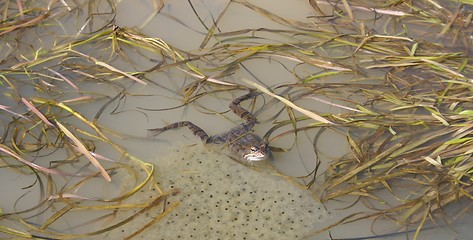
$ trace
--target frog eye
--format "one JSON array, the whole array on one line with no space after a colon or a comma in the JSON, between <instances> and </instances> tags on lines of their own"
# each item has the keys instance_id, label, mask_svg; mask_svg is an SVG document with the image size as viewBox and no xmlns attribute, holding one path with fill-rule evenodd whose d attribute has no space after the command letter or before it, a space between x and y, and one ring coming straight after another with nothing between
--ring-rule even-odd
<instances>
[{"instance_id":1,"label":"frog eye","mask_svg":"<svg viewBox=\"0 0 473 240\"><path fill-rule=\"evenodd\" d=\"M251 152L256 152L257 150L257 148L253 146L250 148Z\"/></svg>"}]
</instances>

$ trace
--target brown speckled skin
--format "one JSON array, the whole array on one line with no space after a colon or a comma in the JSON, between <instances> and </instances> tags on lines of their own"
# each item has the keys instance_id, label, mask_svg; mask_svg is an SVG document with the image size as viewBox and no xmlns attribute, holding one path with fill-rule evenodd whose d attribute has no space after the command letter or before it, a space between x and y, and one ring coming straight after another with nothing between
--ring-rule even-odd
<instances>
[{"instance_id":1,"label":"brown speckled skin","mask_svg":"<svg viewBox=\"0 0 473 240\"><path fill-rule=\"evenodd\" d=\"M238 160L249 163L266 159L268 154L268 146L260 137L255 134L250 132L257 121L253 115L239 105L242 101L253 98L257 96L254 91L250 91L249 93L235 99L229 106L232 112L244 120L244 123L241 124L224 133L212 136L210 136L202 129L189 121L183 121L174 123L161 128L149 129L148 130L153 137L165 131L185 126L189 128L195 136L199 137L204 143L213 144L227 144L231 153L238 157Z\"/></svg>"}]
</instances>

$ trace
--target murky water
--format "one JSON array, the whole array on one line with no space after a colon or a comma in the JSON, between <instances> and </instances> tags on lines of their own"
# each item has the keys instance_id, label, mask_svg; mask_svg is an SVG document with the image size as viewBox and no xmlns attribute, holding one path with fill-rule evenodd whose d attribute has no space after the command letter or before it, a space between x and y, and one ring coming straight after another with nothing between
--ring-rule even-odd
<instances>
[{"instance_id":1,"label":"murky water","mask_svg":"<svg viewBox=\"0 0 473 240\"><path fill-rule=\"evenodd\" d=\"M168 159L197 155L195 161L214 160L219 156L201 148L187 147L200 141L187 128L164 133L152 139L146 137L146 129L159 127L181 120L190 120L211 135L224 132L242 122L227 108L231 100L246 93L244 89L227 92L215 92L202 97L183 107L183 89L196 82L194 78L182 69L170 69L146 73L149 84L145 86L137 83L121 83L116 89L105 88L101 89L97 85L84 83L78 86L82 91L99 92L104 96L115 97L121 88L127 90L123 98L106 107L98 122L112 131L120 132L122 136L112 139L127 149L129 153L143 160L156 164L159 169L158 174L173 165ZM193 10L187 1L166 2L160 13L153 17L153 1L141 1L123 0L117 2L117 13L114 24L119 27L137 28L146 35L158 38L178 49L198 53L202 47L210 46L221 40L213 37L207 44L202 45L208 31L201 22L209 28L222 12L226 11L223 19L219 20L218 31L223 33L245 29L267 29L292 30L288 26L270 20L242 5L220 1L193 1ZM344 202L330 203L320 208L315 199L307 192L303 193L294 185L287 185L287 194L299 194L295 199L287 198L274 200L280 190L273 184L283 178L269 178L267 172L258 176L258 172L232 162L229 166L237 172L248 170L252 172L238 176L249 177L258 184L241 183L233 179L222 185L234 198L239 192L236 186L268 188L268 196L279 209L281 203L293 204L296 200L298 205L286 211L294 210L292 215L278 209L278 217L268 215L269 221L280 229L260 231L264 227L277 228L270 224L254 223L260 220L251 213L251 208L241 208L247 218L233 221L233 215L218 215L218 211L205 209L206 201L191 203L183 200L184 204L160 224L171 224L179 221L179 214L185 214L188 207L195 216L209 215L209 211L216 211L211 220L219 221L212 228L225 228L220 221L230 221L232 229L229 239L277 238L279 232L287 234L287 239L309 235L311 239L328 239L328 232L315 236L310 235L318 224L327 225L357 209L343 210L338 209L347 207ZM283 174L291 176L302 176L310 173L315 167L318 160L322 162L322 170L329 160L342 157L349 151L343 128L324 131L310 130L275 138L278 134L293 129L290 124L273 133L269 139L271 146L275 149L288 149L288 151L274 151L270 163ZM257 58L245 62L232 74L218 79L230 83L246 85L241 82L242 78L250 79L272 89L299 81L295 74L319 72L321 68L301 64L293 59L273 57L267 58ZM259 121L253 130L262 137L274 124L289 119L283 104L266 95L260 95L255 102L248 101L242 104L245 108L252 109ZM252 1L251 3L284 18L316 25L310 20L314 14L308 6L307 1ZM124 71L143 71L156 65L161 59L150 59L128 49L123 49L134 64L121 60L113 60L113 66ZM334 238L370 236L370 220L336 227L330 232ZM310 98L305 98L295 102L300 106L319 113L337 113L345 110ZM92 32L111 18L105 15L95 18L95 26L82 29L80 24L76 24L69 29L51 28L58 35L73 35L79 31ZM1 173L1 182L13 182L21 187L31 184L29 180L11 173ZM268 32L258 33L258 38L250 41L285 42L288 37ZM92 120L105 101L98 104L77 106L77 110ZM108 186L104 182L86 189L109 195L119 188L120 181ZM195 230L196 226L190 224L185 226L191 233L181 233L182 237L211 237L212 231ZM259 204L259 211L273 210L273 206L264 206L259 194L258 201L216 203L228 208L232 204ZM428 230L423 236L453 236L448 230ZM20 191L16 194L2 196L2 202L12 203L26 191ZM33 206L39 199L23 198L17 205ZM347 73L343 78L332 79L328 78L326 82L341 82L357 78ZM307 207L318 219L308 219L303 209L293 209L299 206ZM202 61L198 67L214 67L222 64ZM362 9L355 15L369 19L373 16ZM396 229L390 224L376 224L377 228ZM4 204L0 207L7 212L12 211L13 205ZM181 176L163 172L163 179ZM297 123L303 126L313 124L313 119ZM223 171L220 166L211 165L211 171ZM378 77L383 75L382 70L368 73ZM86 23L88 19L77 20L70 17L71 22ZM214 183L215 179L206 175L206 183ZM176 153L176 142L182 147L183 151ZM328 4L320 4L321 9L332 9ZM28 196L35 196L35 189L29 189ZM121 158L110 151L109 158ZM204 194L218 194L206 188ZM120 228L121 233L130 233L129 229ZM253 192L242 189L242 193L248 195ZM407 236L394 236L394 239L403 239ZM250 224L257 225L252 233ZM213 177L221 179L220 172ZM167 183L162 186L171 188L171 184ZM31 89L23 92L35 94ZM204 87L201 92L213 89ZM195 184L194 180L182 183ZM59 155L49 155L61 160ZM83 51L95 51L84 47ZM202 167L192 170L204 171ZM232 161L223 156L223 161ZM189 215L184 221L191 221ZM222 62L232 61L223 58ZM196 205L199 210L190 208ZM237 231L238 226L245 230ZM205 174L195 175L203 178ZM101 8L107 8L105 2ZM344 54L335 52L326 54ZM70 229L74 225L69 221ZM75 230L87 227L79 226ZM194 11L202 18L197 18ZM314 145L319 152L314 152ZM285 232L285 227L292 229Z\"/></svg>"}]
</instances>

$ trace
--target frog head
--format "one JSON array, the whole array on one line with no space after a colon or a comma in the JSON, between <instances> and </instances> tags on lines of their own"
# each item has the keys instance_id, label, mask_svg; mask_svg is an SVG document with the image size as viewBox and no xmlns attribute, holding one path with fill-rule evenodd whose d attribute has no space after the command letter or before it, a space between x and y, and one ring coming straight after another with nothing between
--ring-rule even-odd
<instances>
[{"instance_id":1,"label":"frog head","mask_svg":"<svg viewBox=\"0 0 473 240\"><path fill-rule=\"evenodd\" d=\"M266 143L262 142L258 145L253 145L248 147L243 155L243 159L244 159L248 162L250 162L259 161L267 159L268 155L267 151L268 147Z\"/></svg>"},{"instance_id":2,"label":"frog head","mask_svg":"<svg viewBox=\"0 0 473 240\"><path fill-rule=\"evenodd\" d=\"M230 150L234 156L239 158L242 162L251 163L257 161L261 161L267 159L269 154L268 146L260 137L252 133L248 133L243 136L239 138L229 145Z\"/></svg>"}]
</instances>

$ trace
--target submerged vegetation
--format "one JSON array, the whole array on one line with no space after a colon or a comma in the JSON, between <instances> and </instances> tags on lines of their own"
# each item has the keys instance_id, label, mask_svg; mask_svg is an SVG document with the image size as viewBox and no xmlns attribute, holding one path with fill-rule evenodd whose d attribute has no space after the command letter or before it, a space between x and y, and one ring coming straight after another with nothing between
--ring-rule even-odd
<instances>
[{"instance_id":1,"label":"submerged vegetation","mask_svg":"<svg viewBox=\"0 0 473 240\"><path fill-rule=\"evenodd\" d=\"M27 182L23 188L30 190L16 200L12 211L0 210L0 232L2 237L25 237L74 238L103 234L124 225L140 215L151 211L160 213L129 239L171 211L176 205L166 203L166 197L179 192L160 189L155 178L153 165L134 156L118 142L131 135L107 125L104 115L120 115L125 99L158 95L129 90L138 86L170 89L154 77L158 74L177 74L186 80L176 80L174 93L180 96L184 106L195 104L200 97L251 87L264 93L268 105L277 106L279 111L270 118L272 126L265 136L277 158L279 153L296 149L296 147L278 147L277 139L295 138L302 132L310 136L315 153L324 154L317 144L323 130L343 135L351 150L343 157L325 162L313 158L314 167L306 187L318 194L321 201L354 199L352 203L362 202L369 211L352 214L331 225L313 231L316 235L336 225L364 219L389 219L401 225L414 226L419 230L428 222L445 221L448 225L468 210L452 216L443 211L450 204L473 201L473 103L472 34L473 2L465 0L373 1L307 1L311 13L302 13L299 19L279 15L268 9L246 0L229 1L217 15L205 18L194 1L186 2L200 25L194 27L164 11L164 1L152 1L154 10L141 26L145 26L158 16L163 16L200 35L202 40L191 50L180 49L158 37L149 37L142 28L120 27L115 19L118 12L115 1L5 1L0 4L0 79L1 89L0 118L3 124L0 146L1 172L12 172ZM271 23L273 27L259 26L226 31L225 25L233 8L244 9ZM274 81L256 76L248 66L260 60L272 63L287 72L290 77ZM74 215L86 211L101 212L86 223L73 223L88 230L80 233L59 231L53 226L57 222L70 222ZM106 186L110 181L118 183L113 195L89 196L86 190L100 182ZM146 202L133 202L133 194L153 189L155 194ZM130 216L114 222L118 209L135 209ZM150 107L136 106L134 110L145 115L152 111ZM102 228L90 230L90 226L99 221L106 221ZM11 179L1 182L1 191L8 191ZM122 175L131 176L133 184L120 180ZM321 112L314 103L331 110ZM131 168L128 162L135 162L140 168ZM25 198L33 198L36 202L26 204Z\"/></svg>"}]
</instances>

